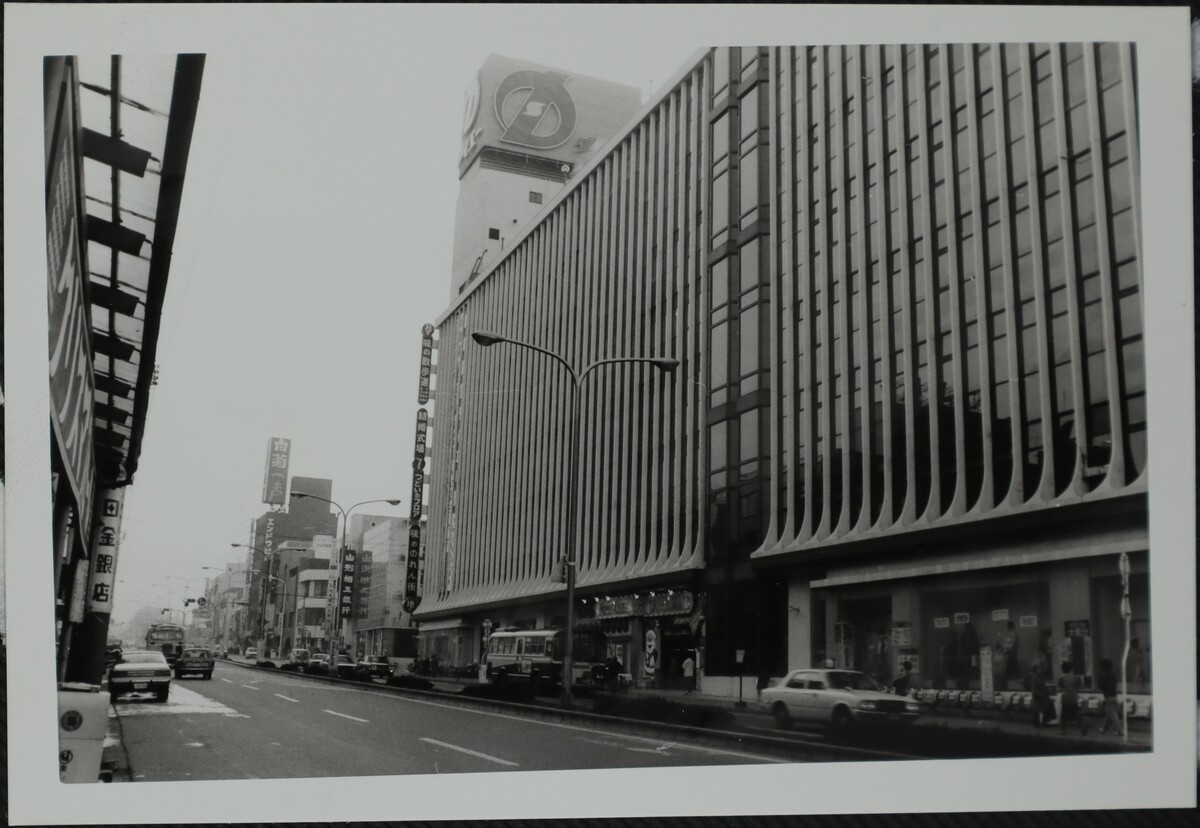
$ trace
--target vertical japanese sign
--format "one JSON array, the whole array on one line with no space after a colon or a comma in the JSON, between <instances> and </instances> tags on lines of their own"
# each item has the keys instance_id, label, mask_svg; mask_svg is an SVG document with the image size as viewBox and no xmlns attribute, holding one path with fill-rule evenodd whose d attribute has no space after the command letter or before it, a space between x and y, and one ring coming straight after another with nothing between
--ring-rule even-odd
<instances>
[{"instance_id":1,"label":"vertical japanese sign","mask_svg":"<svg viewBox=\"0 0 1200 828\"><path fill-rule=\"evenodd\" d=\"M428 403L430 394L430 382L432 367L433 337L434 328L432 324L426 323L422 328L422 339L419 380L418 404L423 406Z\"/></svg>"},{"instance_id":2,"label":"vertical japanese sign","mask_svg":"<svg viewBox=\"0 0 1200 828\"><path fill-rule=\"evenodd\" d=\"M405 588L405 599L402 604L404 611L412 613L420 603L420 598L417 594L418 585L420 545L420 527L418 523L412 522L409 527Z\"/></svg>"},{"instance_id":3,"label":"vertical japanese sign","mask_svg":"<svg viewBox=\"0 0 1200 828\"><path fill-rule=\"evenodd\" d=\"M263 487L262 502L268 504L283 505L286 501L287 479L290 454L290 439L273 437L269 439Z\"/></svg>"},{"instance_id":4,"label":"vertical japanese sign","mask_svg":"<svg viewBox=\"0 0 1200 828\"><path fill-rule=\"evenodd\" d=\"M91 570L87 588L87 608L90 613L112 614L112 593L115 577L124 489L110 489L101 492L101 507L92 541Z\"/></svg>"},{"instance_id":5,"label":"vertical japanese sign","mask_svg":"<svg viewBox=\"0 0 1200 828\"><path fill-rule=\"evenodd\" d=\"M420 552L420 521L423 507L424 467L427 444L428 412L424 407L418 410L414 448L412 493L406 572L404 610L411 613L421 601L417 594L418 588Z\"/></svg>"},{"instance_id":6,"label":"vertical japanese sign","mask_svg":"<svg viewBox=\"0 0 1200 828\"><path fill-rule=\"evenodd\" d=\"M356 558L356 552L350 548L346 548L343 553L341 569L339 608L339 616L344 619L349 618L352 613L355 580Z\"/></svg>"}]
</instances>

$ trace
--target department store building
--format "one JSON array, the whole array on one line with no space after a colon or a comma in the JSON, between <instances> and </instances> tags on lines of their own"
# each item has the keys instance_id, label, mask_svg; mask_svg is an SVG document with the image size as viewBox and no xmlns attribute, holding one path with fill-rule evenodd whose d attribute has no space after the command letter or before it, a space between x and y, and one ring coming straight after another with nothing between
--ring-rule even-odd
<instances>
[{"instance_id":1,"label":"department store building","mask_svg":"<svg viewBox=\"0 0 1200 828\"><path fill-rule=\"evenodd\" d=\"M644 686L671 686L687 653L697 652L704 692L752 695L757 678L829 661L888 680L908 660L918 687L1016 689L1032 663L1075 662L1090 677L1101 658L1120 659L1123 645L1121 554L1127 555L1132 635L1131 694L1150 691L1146 437L1136 57L1128 43L705 48L584 163L488 266L466 282L436 325L435 392L430 426L428 527L422 602L416 613L426 654L462 664L480 658L484 626L552 627L565 622L565 591L555 578L570 532L577 532L577 618L606 634L609 648ZM479 347L470 333L490 330L556 352L578 368L609 357L662 356L680 360L673 374L628 364L596 369L583 386L578 463L569 454L569 376L551 360L522 347ZM572 468L580 474L578 520L570 526L565 495ZM652 630L662 657L649 671L642 655Z\"/></svg>"}]
</instances>

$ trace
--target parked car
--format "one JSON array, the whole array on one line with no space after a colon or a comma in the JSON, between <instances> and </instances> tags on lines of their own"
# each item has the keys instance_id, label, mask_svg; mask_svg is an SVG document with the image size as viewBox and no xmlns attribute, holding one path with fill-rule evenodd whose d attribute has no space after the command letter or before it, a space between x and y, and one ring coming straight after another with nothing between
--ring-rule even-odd
<instances>
[{"instance_id":1,"label":"parked car","mask_svg":"<svg viewBox=\"0 0 1200 828\"><path fill-rule=\"evenodd\" d=\"M293 648L289 654L288 659L289 663L304 664L310 660L311 654L308 649L300 648Z\"/></svg>"},{"instance_id":2,"label":"parked car","mask_svg":"<svg viewBox=\"0 0 1200 828\"><path fill-rule=\"evenodd\" d=\"M211 679L215 664L214 658L210 650L206 648L185 648L174 664L175 678L180 679L186 674L200 674L206 681Z\"/></svg>"},{"instance_id":3,"label":"parked car","mask_svg":"<svg viewBox=\"0 0 1200 828\"><path fill-rule=\"evenodd\" d=\"M109 669L118 662L120 661L123 651L123 641L113 639L108 641L106 645L106 651L105 668Z\"/></svg>"},{"instance_id":4,"label":"parked car","mask_svg":"<svg viewBox=\"0 0 1200 828\"><path fill-rule=\"evenodd\" d=\"M245 651L244 655L248 659L258 659L258 652L257 648L253 647L248 647Z\"/></svg>"},{"instance_id":5,"label":"parked car","mask_svg":"<svg viewBox=\"0 0 1200 828\"><path fill-rule=\"evenodd\" d=\"M120 695L132 692L152 692L158 701L164 702L168 699L171 679L171 668L162 652L150 651L128 651L123 653L120 660L109 670L108 687L111 701L115 703Z\"/></svg>"},{"instance_id":6,"label":"parked car","mask_svg":"<svg viewBox=\"0 0 1200 828\"><path fill-rule=\"evenodd\" d=\"M388 679L393 675L394 669L385 655L369 655L358 661L355 667L354 673L363 677Z\"/></svg>"},{"instance_id":7,"label":"parked car","mask_svg":"<svg viewBox=\"0 0 1200 828\"><path fill-rule=\"evenodd\" d=\"M329 655L324 653L319 653L311 656L303 668L305 673L314 674L326 674L328 670L329 659Z\"/></svg>"},{"instance_id":8,"label":"parked car","mask_svg":"<svg viewBox=\"0 0 1200 828\"><path fill-rule=\"evenodd\" d=\"M762 691L760 705L764 712L770 713L781 727L786 727L794 720L845 728L857 722L910 722L920 715L921 705L912 699L887 693L884 687L864 673L847 670L802 669L793 671Z\"/></svg>"},{"instance_id":9,"label":"parked car","mask_svg":"<svg viewBox=\"0 0 1200 828\"><path fill-rule=\"evenodd\" d=\"M353 677L355 673L356 663L354 659L348 655L340 653L336 657L333 662L335 665L336 675L340 677Z\"/></svg>"}]
</instances>

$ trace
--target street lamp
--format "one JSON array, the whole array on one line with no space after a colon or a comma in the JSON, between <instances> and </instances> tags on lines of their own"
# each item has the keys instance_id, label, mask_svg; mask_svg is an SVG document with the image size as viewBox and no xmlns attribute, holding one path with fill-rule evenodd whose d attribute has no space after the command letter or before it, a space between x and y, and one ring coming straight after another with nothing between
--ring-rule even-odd
<instances>
[{"instance_id":1,"label":"street lamp","mask_svg":"<svg viewBox=\"0 0 1200 828\"><path fill-rule=\"evenodd\" d=\"M265 579L281 580L268 572L261 583L260 594L260 607L258 628L260 637L259 644L259 651L262 657L266 658L266 649L267 640L265 607L266 603L266 586ZM231 548L245 548L262 554L266 560L271 572L277 568L276 562L277 554L274 550L270 552L251 545L236 543L230 543ZM255 574L262 574L261 570L247 569L243 571ZM279 640L282 645L282 633Z\"/></svg>"},{"instance_id":2,"label":"street lamp","mask_svg":"<svg viewBox=\"0 0 1200 828\"><path fill-rule=\"evenodd\" d=\"M282 657L283 638L282 619L282 601L286 599L286 583L283 579L260 570L248 569L247 572L262 575L264 579L269 579L279 583L284 586L279 596L281 600L274 602L276 607L276 619L271 629L278 630L279 639L276 657ZM265 628L265 601L260 604L260 621ZM262 658L268 658L265 651L260 651ZM266 636L264 631L264 648Z\"/></svg>"},{"instance_id":3,"label":"street lamp","mask_svg":"<svg viewBox=\"0 0 1200 828\"><path fill-rule=\"evenodd\" d=\"M344 510L337 502L318 495L294 491L290 493L293 498L311 498L330 504L338 510L342 518L342 526L341 537L337 554L337 573L334 584L333 610L327 620L330 644L329 653L332 667L336 670L336 657L340 646L341 620L339 615L340 591L345 544L349 514L360 506L376 503L385 503L397 507L401 502L400 498L390 499L375 499L357 503Z\"/></svg>"},{"instance_id":4,"label":"street lamp","mask_svg":"<svg viewBox=\"0 0 1200 828\"><path fill-rule=\"evenodd\" d=\"M538 352L556 361L566 369L572 381L571 400L570 479L568 499L568 535L565 561L566 599L566 630L563 663L563 690L562 703L565 709L573 707L574 619L575 615L575 543L578 490L579 416L579 398L583 382L593 370L604 365L636 363L644 363L669 373L673 372L679 365L678 359L659 357L622 357L601 359L591 363L578 373L563 356L549 350L493 332L475 331L470 335L477 344L486 347L501 343L506 343Z\"/></svg>"}]
</instances>

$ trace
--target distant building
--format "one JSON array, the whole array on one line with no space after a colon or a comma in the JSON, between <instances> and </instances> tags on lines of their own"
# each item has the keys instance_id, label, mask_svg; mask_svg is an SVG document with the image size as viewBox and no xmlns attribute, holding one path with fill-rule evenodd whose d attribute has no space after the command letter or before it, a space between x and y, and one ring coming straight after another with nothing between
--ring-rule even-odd
<instances>
[{"instance_id":1,"label":"distant building","mask_svg":"<svg viewBox=\"0 0 1200 828\"><path fill-rule=\"evenodd\" d=\"M392 517L379 522L363 533L360 559L360 571L365 560L368 578L358 580L356 597L357 609L354 631L357 652L398 657L414 655L415 631L411 618L402 608L406 563L408 519Z\"/></svg>"},{"instance_id":2,"label":"distant building","mask_svg":"<svg viewBox=\"0 0 1200 828\"><path fill-rule=\"evenodd\" d=\"M332 480L294 476L292 480L287 511L266 511L252 523L246 558L247 617L252 627L242 633L249 639L258 639L271 625L276 612L275 596L279 583L267 578L264 588L264 573L280 578L280 560L275 559L280 547L296 546L306 549L317 535L335 536L339 517L330 504L316 498L298 498L293 494L297 491L328 499L332 498Z\"/></svg>"}]
</instances>

